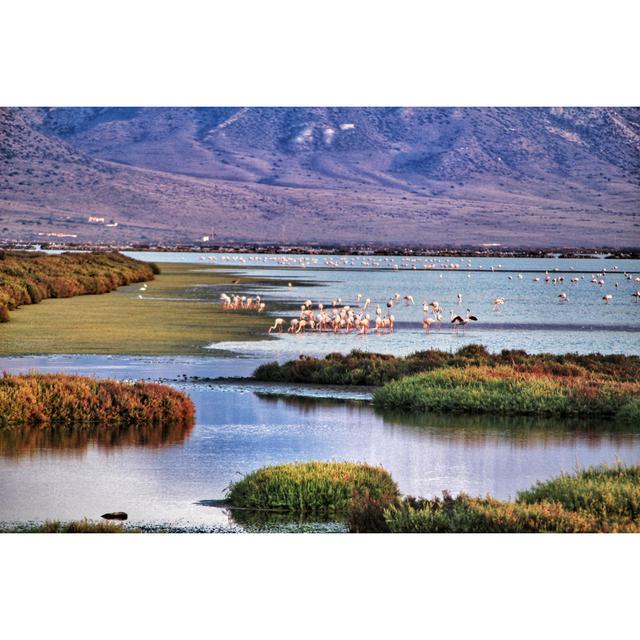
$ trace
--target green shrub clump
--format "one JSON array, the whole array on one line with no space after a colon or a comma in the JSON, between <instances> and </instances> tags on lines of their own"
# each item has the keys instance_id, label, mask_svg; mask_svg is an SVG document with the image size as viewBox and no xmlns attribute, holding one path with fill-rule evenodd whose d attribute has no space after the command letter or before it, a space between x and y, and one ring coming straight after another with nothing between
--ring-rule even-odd
<instances>
[{"instance_id":1,"label":"green shrub clump","mask_svg":"<svg viewBox=\"0 0 640 640\"><path fill-rule=\"evenodd\" d=\"M253 472L229 487L228 494L228 501L232 506L253 509L271 510L299 514L311 514L327 516L343 516L347 513L353 497L364 493L372 499L379 499L385 496L398 497L398 488L388 472L380 467L347 462L319 462L315 461L266 467Z\"/></svg>"}]
</instances>

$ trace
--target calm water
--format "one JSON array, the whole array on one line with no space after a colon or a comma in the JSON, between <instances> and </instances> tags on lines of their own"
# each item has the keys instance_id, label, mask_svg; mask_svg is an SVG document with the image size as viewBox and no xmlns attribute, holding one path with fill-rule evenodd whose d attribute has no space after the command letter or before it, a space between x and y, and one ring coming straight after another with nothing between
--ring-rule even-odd
<instances>
[{"instance_id":1,"label":"calm water","mask_svg":"<svg viewBox=\"0 0 640 640\"><path fill-rule=\"evenodd\" d=\"M15 372L31 370L74 372L102 377L168 379L192 396L198 412L194 428L141 435L125 430L108 436L85 431L50 434L40 432L0 433L0 521L9 522L96 517L109 510L127 510L132 522L233 531L242 528L226 511L209 503L222 498L229 482L263 465L300 460L350 460L381 464L393 474L402 492L432 497L444 490L508 498L539 480L582 466L617 461L640 464L640 432L617 430L607 424L554 422L537 420L433 416L415 421L401 415L378 415L364 400L368 394L347 389L277 388L272 385L180 383L180 376L248 376L260 362L308 353L350 350L354 347L401 354L432 346L451 350L469 342L480 342L492 349L525 348L530 351L640 353L639 306L630 295L640 284L624 278L623 271L640 271L638 262L602 260L483 260L417 261L388 260L374 266L370 258L311 257L293 267L280 257L212 255L203 261L200 254L133 255L153 260L193 262L197 270L210 264L232 266L236 273L258 273L282 279L283 286L255 290L268 300L283 299L298 303L308 298L330 305L335 298L352 304L358 292L383 306L395 292L414 295L416 307L394 306L398 329L392 336L288 335L267 342L203 344L203 357L35 356L0 359L0 370ZM446 325L426 337L419 328L422 300L438 300L445 308L465 311L468 306L481 321L464 336L455 337ZM231 349L239 357L217 358L206 355L206 347ZM554 277L565 274L564 284L544 283L544 270ZM493 311L492 300L499 295L507 300L500 314ZM570 295L567 304L560 304L556 297L561 290ZM310 397L274 397L273 391ZM606 292L614 296L609 305L600 300ZM443 270L423 269L424 263L440 266ZM456 293L463 293L463 305L456 305ZM591 284L592 273L606 285ZM582 277L577 285L568 282L569 277ZM458 262L458 271L444 266Z\"/></svg>"},{"instance_id":2,"label":"calm water","mask_svg":"<svg viewBox=\"0 0 640 640\"><path fill-rule=\"evenodd\" d=\"M276 342L212 343L209 348L222 348L250 355L292 357L302 352L320 354L356 348L387 353L404 354L427 348L454 350L468 343L482 343L492 350L507 348L525 348L531 352L590 352L640 354L640 305L631 294L640 289L640 260L580 259L530 259L512 258L490 259L466 258L436 259L416 258L416 263L394 258L376 258L380 266L370 266L373 259L360 257L320 256L295 257L249 255L169 253L146 254L130 253L133 257L150 260L188 262L200 265L214 264L231 268L240 275L256 274L281 279L284 286L256 288L250 292L262 295L266 301L277 299L300 305L307 299L330 307L335 299L354 306L357 293L371 300L370 314L375 318L375 305L379 303L385 313L387 300L396 294L413 296L416 304L408 306L401 302L393 306L397 329L392 336L368 336L313 334L280 336ZM444 323L427 335L421 330L422 303L436 300L444 309ZM450 311L464 315L468 307L480 322L468 325L464 335L454 336L449 323ZM503 297L506 303L496 312L493 303L496 297ZM565 277L562 283L544 282L546 270L551 278ZM561 292L567 293L568 301L562 303L558 297ZM608 304L601 299L608 294L613 296ZM591 283L592 278L604 281L604 285ZM457 293L462 293L462 304L457 303ZM458 263L459 269L446 268ZM425 264L438 269L423 269ZM569 280L578 277L578 284Z\"/></svg>"},{"instance_id":3,"label":"calm water","mask_svg":"<svg viewBox=\"0 0 640 640\"><path fill-rule=\"evenodd\" d=\"M190 430L174 430L152 438L143 439L125 431L100 439L98 434L70 432L63 436L36 432L0 434L0 520L5 522L96 517L109 510L127 510L133 523L168 524L178 528L235 529L239 527L224 509L197 503L221 499L229 482L252 470L268 464L317 459L353 460L382 465L392 473L402 492L428 496L437 495L443 490L508 498L537 481L581 465L616 462L640 463L640 433L598 424L563 424L541 420L435 416L418 420L399 415L378 415L363 401L272 396L247 385L175 384L192 396L197 408L197 424ZM77 356L50 361L48 370L72 370L118 377L133 372L135 377L150 371L150 361L129 369L130 358ZM242 375L253 363L248 361L207 359L207 374L223 373L231 366ZM22 370L42 365L38 358L14 358L0 361L2 369ZM173 358L160 358L153 361L155 371L170 370ZM181 361L185 372L193 371L200 362ZM316 394L315 390L289 389L293 392Z\"/></svg>"}]
</instances>

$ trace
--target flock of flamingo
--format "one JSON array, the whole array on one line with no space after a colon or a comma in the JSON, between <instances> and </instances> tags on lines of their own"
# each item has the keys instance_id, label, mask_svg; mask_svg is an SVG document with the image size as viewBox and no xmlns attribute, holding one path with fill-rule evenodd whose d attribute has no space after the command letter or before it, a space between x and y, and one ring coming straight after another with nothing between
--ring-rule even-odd
<instances>
[{"instance_id":1,"label":"flock of flamingo","mask_svg":"<svg viewBox=\"0 0 640 640\"><path fill-rule=\"evenodd\" d=\"M365 335L371 332L380 335L393 333L396 319L392 311L395 305L404 304L407 308L416 304L413 295L396 293L387 299L385 308L358 293L351 304L344 303L341 298L334 299L330 305L308 299L301 305L298 316L290 318L276 317L266 331L270 334L274 332L296 334L315 332L323 333ZM267 305L259 296L229 295L223 292L220 297L224 310L230 311L251 310L264 313ZM425 332L429 333L433 327L442 327L446 312L437 300L428 301L424 300L422 304L422 326ZM448 323L452 326L454 334L464 331L469 322L478 322L478 318L468 307L464 315L453 309L449 310ZM565 283L565 276L553 276L546 270L543 277L534 277L532 281L556 285ZM592 274L590 282L600 287L605 287L607 273L604 269L601 273ZM503 296L498 296L493 299L493 310L499 313L508 300ZM566 291L561 291L557 296L561 304L568 303L570 297ZM586 278L582 275L569 278L570 286L577 285ZM605 304L609 304L613 298L612 294L606 293L600 298ZM624 272L625 279L640 283L640 278ZM456 293L457 306L462 305L464 296L460 293ZM640 289L631 294L636 302L640 302ZM520 273L515 277L519 280L524 280L524 275ZM452 263L452 268L459 268L458 263ZM508 280L513 280L514 276L508 275ZM614 282L614 287L618 289L618 282ZM289 281L289 288L294 285Z\"/></svg>"}]
</instances>

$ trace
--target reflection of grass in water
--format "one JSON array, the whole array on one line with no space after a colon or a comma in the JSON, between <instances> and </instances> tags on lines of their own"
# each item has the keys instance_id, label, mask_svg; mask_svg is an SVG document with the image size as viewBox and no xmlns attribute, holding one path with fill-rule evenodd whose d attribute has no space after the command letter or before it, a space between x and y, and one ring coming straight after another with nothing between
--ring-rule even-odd
<instances>
[{"instance_id":1,"label":"reflection of grass in water","mask_svg":"<svg viewBox=\"0 0 640 640\"><path fill-rule=\"evenodd\" d=\"M548 418L532 416L497 416L489 415L430 413L414 414L407 412L375 409L375 413L381 417L387 425L407 427L414 429L435 429L440 434L472 444L482 445L490 440L509 439L526 446L536 442L572 442L580 440L597 447L605 439L615 442L624 442L629 436L640 435L638 428L627 423L608 421L596 418Z\"/></svg>"},{"instance_id":2,"label":"reflection of grass in water","mask_svg":"<svg viewBox=\"0 0 640 640\"><path fill-rule=\"evenodd\" d=\"M640 435L638 427L629 423L584 417L551 418L534 416L498 416L482 414L453 414L432 412L417 414L406 412L373 408L370 402L362 400L255 393L262 401L293 407L304 415L312 415L323 408L346 407L348 414L353 416L354 420L361 420L374 415L383 419L385 428L406 428L425 431L430 430L435 434L472 444L481 445L491 440L508 439L524 446L538 442L574 442L578 440L597 446L605 439L614 442L624 442L629 436Z\"/></svg>"},{"instance_id":3,"label":"reflection of grass in water","mask_svg":"<svg viewBox=\"0 0 640 640\"><path fill-rule=\"evenodd\" d=\"M25 426L18 429L6 428L0 430L0 455L8 457L17 457L39 453L46 450L64 453L75 452L81 453L92 445L107 449L136 446L156 448L182 443L187 439L193 427L193 423L175 423L152 426L148 425L135 426L125 425L117 428L101 425L57 427L45 429Z\"/></svg>"},{"instance_id":4,"label":"reflection of grass in water","mask_svg":"<svg viewBox=\"0 0 640 640\"><path fill-rule=\"evenodd\" d=\"M290 531L299 533L308 532L348 532L346 521L334 518L323 518L316 516L259 510L239 509L229 509L230 519L235 524L250 532L272 532L277 533Z\"/></svg>"},{"instance_id":5,"label":"reflection of grass in water","mask_svg":"<svg viewBox=\"0 0 640 640\"><path fill-rule=\"evenodd\" d=\"M213 267L168 263L162 265L162 273L149 283L146 291L140 293L138 285L127 286L108 294L45 300L39 304L23 307L11 313L11 321L2 326L2 355L66 353L157 355L215 355L214 351L202 347L216 341L265 339L270 319L255 312L224 312L219 302L220 292L252 295L251 284L269 284L269 279L241 277L232 272ZM212 286L198 287L203 284Z\"/></svg>"},{"instance_id":6,"label":"reflection of grass in water","mask_svg":"<svg viewBox=\"0 0 640 640\"><path fill-rule=\"evenodd\" d=\"M347 399L316 396L300 395L295 395L260 392L255 392L255 395L265 402L273 404L277 404L282 403L283 405L293 407L304 415L310 415L314 413L319 409L331 407L346 406L354 410L356 410L369 407L369 402L365 400L346 398Z\"/></svg>"}]
</instances>

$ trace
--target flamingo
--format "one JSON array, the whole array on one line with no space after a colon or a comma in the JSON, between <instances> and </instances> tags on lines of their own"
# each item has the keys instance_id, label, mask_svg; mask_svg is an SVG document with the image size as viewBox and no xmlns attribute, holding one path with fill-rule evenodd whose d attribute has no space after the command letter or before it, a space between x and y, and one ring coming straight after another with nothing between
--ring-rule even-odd
<instances>
[{"instance_id":1,"label":"flamingo","mask_svg":"<svg viewBox=\"0 0 640 640\"><path fill-rule=\"evenodd\" d=\"M568 299L568 297L566 293L565 292L561 292L558 296L560 298L560 302L566 302Z\"/></svg>"},{"instance_id":2,"label":"flamingo","mask_svg":"<svg viewBox=\"0 0 640 640\"><path fill-rule=\"evenodd\" d=\"M415 304L413 296L409 294L408 294L404 296L404 299L406 306Z\"/></svg>"},{"instance_id":3,"label":"flamingo","mask_svg":"<svg viewBox=\"0 0 640 640\"><path fill-rule=\"evenodd\" d=\"M632 294L632 297L636 297L635 298L636 303L640 301L640 290L636 291Z\"/></svg>"},{"instance_id":4,"label":"flamingo","mask_svg":"<svg viewBox=\"0 0 640 640\"><path fill-rule=\"evenodd\" d=\"M494 305L494 309L496 312L499 308L499 307L505 304L505 299L501 297L496 297L493 303Z\"/></svg>"},{"instance_id":5,"label":"flamingo","mask_svg":"<svg viewBox=\"0 0 640 640\"><path fill-rule=\"evenodd\" d=\"M613 296L610 294L605 294L602 298L606 305L607 304L610 302Z\"/></svg>"},{"instance_id":6,"label":"flamingo","mask_svg":"<svg viewBox=\"0 0 640 640\"><path fill-rule=\"evenodd\" d=\"M269 334L273 331L278 330L280 334L281 333L283 332L284 320L283 318L276 318L274 322L274 325L269 328L268 332Z\"/></svg>"},{"instance_id":7,"label":"flamingo","mask_svg":"<svg viewBox=\"0 0 640 640\"><path fill-rule=\"evenodd\" d=\"M427 316L425 318L424 316L422 323L423 323L423 327L426 333L429 333L431 325L436 322L436 320Z\"/></svg>"},{"instance_id":8,"label":"flamingo","mask_svg":"<svg viewBox=\"0 0 640 640\"><path fill-rule=\"evenodd\" d=\"M470 314L470 309L467 309L467 313L465 317L458 315L454 315L454 311L451 311L451 322L454 326L454 333L458 333L460 325L464 329L469 321L476 321L479 319L475 316Z\"/></svg>"}]
</instances>

